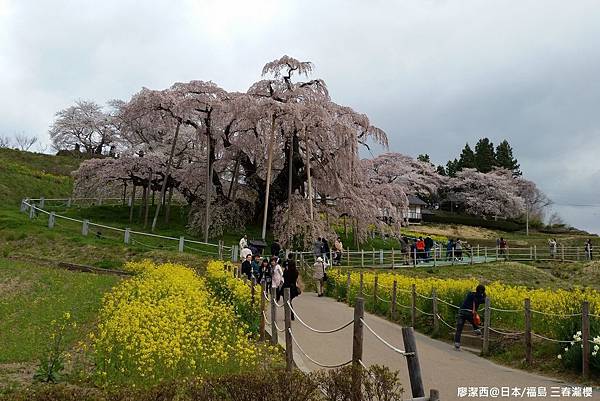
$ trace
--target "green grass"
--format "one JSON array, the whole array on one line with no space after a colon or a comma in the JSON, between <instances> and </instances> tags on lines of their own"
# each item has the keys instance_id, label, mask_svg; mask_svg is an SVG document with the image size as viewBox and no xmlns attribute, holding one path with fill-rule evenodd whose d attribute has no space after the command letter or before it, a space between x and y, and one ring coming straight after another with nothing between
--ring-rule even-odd
<instances>
[{"instance_id":1,"label":"green grass","mask_svg":"<svg viewBox=\"0 0 600 401\"><path fill-rule=\"evenodd\" d=\"M116 276L73 272L30 263L26 263L0 258L0 345L0 364L36 361L43 356L48 342L50 322L55 319L60 319L65 311L71 313L73 319L80 327L68 331L65 338L68 345L72 345L78 339L83 339L99 308L102 295L120 280Z\"/></svg>"},{"instance_id":2,"label":"green grass","mask_svg":"<svg viewBox=\"0 0 600 401\"><path fill-rule=\"evenodd\" d=\"M26 152L10 149L0 149L0 204L5 205L17 205L22 198L43 196L47 198L56 197L69 197L72 191L72 181L71 172L77 169L82 159L75 158L68 156L56 156Z\"/></svg>"}]
</instances>

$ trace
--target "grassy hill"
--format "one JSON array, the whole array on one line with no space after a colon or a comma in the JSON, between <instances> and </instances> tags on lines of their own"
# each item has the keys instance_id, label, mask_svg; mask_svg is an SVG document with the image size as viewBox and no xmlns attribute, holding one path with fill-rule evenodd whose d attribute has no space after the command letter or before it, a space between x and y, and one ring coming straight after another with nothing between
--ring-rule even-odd
<instances>
[{"instance_id":1,"label":"grassy hill","mask_svg":"<svg viewBox=\"0 0 600 401\"><path fill-rule=\"evenodd\" d=\"M72 189L72 179L70 175L72 171L76 170L83 159L70 156L58 156L27 152L10 149L0 149L0 204L4 205L11 204L18 204L22 198L29 196L61 197L70 196Z\"/></svg>"}]
</instances>

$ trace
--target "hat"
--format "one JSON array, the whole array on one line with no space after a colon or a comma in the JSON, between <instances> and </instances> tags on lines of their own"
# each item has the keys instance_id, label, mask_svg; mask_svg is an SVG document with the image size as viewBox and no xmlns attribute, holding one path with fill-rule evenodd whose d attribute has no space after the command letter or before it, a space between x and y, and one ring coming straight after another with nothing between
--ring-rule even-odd
<instances>
[{"instance_id":1,"label":"hat","mask_svg":"<svg viewBox=\"0 0 600 401\"><path fill-rule=\"evenodd\" d=\"M323 261L322 257L318 257L317 260L317 262L323 262Z\"/></svg>"}]
</instances>

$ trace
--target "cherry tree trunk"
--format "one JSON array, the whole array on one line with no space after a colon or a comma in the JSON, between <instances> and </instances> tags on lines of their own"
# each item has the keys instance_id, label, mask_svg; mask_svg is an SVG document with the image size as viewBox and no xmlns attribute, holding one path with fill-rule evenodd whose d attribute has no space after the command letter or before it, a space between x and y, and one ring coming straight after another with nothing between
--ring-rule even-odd
<instances>
[{"instance_id":1,"label":"cherry tree trunk","mask_svg":"<svg viewBox=\"0 0 600 401\"><path fill-rule=\"evenodd\" d=\"M135 201L136 189L137 187L134 183L133 186L131 198L131 202L129 216L129 222L131 223L133 222L133 218Z\"/></svg>"},{"instance_id":2,"label":"cherry tree trunk","mask_svg":"<svg viewBox=\"0 0 600 401\"><path fill-rule=\"evenodd\" d=\"M272 166L272 157L275 138L275 113L272 116L272 124L269 144L268 149L268 162L267 171L266 186L264 208L263 216L262 233L262 239L265 240L266 236L266 229L268 213L269 200L271 180Z\"/></svg>"},{"instance_id":3,"label":"cherry tree trunk","mask_svg":"<svg viewBox=\"0 0 600 401\"><path fill-rule=\"evenodd\" d=\"M309 139L305 131L306 149L306 156L307 160L306 164L307 168L307 173L308 193L309 209L309 213L311 220L314 220L313 203L313 194L311 174L311 168L310 159L311 157L309 145Z\"/></svg>"},{"instance_id":4,"label":"cherry tree trunk","mask_svg":"<svg viewBox=\"0 0 600 401\"><path fill-rule=\"evenodd\" d=\"M294 143L294 139L293 134L290 138L289 147L288 164L288 209L291 209L291 203L293 183L293 165Z\"/></svg>"},{"instance_id":5,"label":"cherry tree trunk","mask_svg":"<svg viewBox=\"0 0 600 401\"><path fill-rule=\"evenodd\" d=\"M170 186L169 189L168 199L167 200L165 210L165 224L169 224L170 216L171 205L173 193L173 186Z\"/></svg>"},{"instance_id":6,"label":"cherry tree trunk","mask_svg":"<svg viewBox=\"0 0 600 401\"><path fill-rule=\"evenodd\" d=\"M211 191L211 180L212 176L211 165L211 150L210 135L211 134L207 133L207 178L206 182L205 209L205 230L204 241L208 242L209 237L210 215Z\"/></svg>"},{"instance_id":7,"label":"cherry tree trunk","mask_svg":"<svg viewBox=\"0 0 600 401\"><path fill-rule=\"evenodd\" d=\"M147 228L148 224L149 210L150 206L149 197L150 199L151 184L153 175L153 171L151 170L150 170L148 178L148 186L146 192L145 206L144 217L144 228ZM154 200L152 197L152 204ZM154 195L154 191L152 191L153 193Z\"/></svg>"},{"instance_id":8,"label":"cherry tree trunk","mask_svg":"<svg viewBox=\"0 0 600 401\"><path fill-rule=\"evenodd\" d=\"M227 198L232 201L235 200L235 191L237 188L237 184L239 168L240 161L240 157L239 154L236 158L236 160L233 173L232 178L228 192Z\"/></svg>"},{"instance_id":9,"label":"cherry tree trunk","mask_svg":"<svg viewBox=\"0 0 600 401\"><path fill-rule=\"evenodd\" d=\"M168 180L170 175L171 167L176 146L180 128L180 123L178 123L175 132L172 145L170 151L169 158L167 162L166 171L164 176L162 185L158 204L156 208L154 217L151 229L152 233L155 230L159 215L161 206L164 202Z\"/></svg>"}]
</instances>

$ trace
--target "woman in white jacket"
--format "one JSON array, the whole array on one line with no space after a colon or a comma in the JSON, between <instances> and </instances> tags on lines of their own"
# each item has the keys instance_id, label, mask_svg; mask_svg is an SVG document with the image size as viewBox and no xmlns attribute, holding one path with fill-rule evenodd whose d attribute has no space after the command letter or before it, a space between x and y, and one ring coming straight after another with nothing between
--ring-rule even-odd
<instances>
[{"instance_id":1,"label":"woman in white jacket","mask_svg":"<svg viewBox=\"0 0 600 401\"><path fill-rule=\"evenodd\" d=\"M276 289L277 297L277 301L279 301L281 294L280 294L284 281L283 275L283 271L281 267L278 262L278 257L272 257L271 260L272 272L272 276L271 287Z\"/></svg>"}]
</instances>

